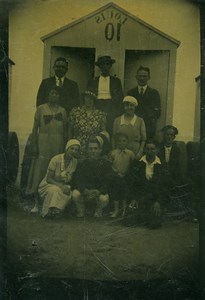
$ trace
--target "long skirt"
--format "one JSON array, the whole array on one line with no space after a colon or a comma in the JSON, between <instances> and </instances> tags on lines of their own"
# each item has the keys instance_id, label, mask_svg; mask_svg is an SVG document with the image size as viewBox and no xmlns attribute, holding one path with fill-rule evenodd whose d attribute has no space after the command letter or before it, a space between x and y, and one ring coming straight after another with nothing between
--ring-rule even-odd
<instances>
[{"instance_id":1,"label":"long skirt","mask_svg":"<svg viewBox=\"0 0 205 300\"><path fill-rule=\"evenodd\" d=\"M50 208L57 208L61 210L64 210L67 205L71 202L72 193L69 195L64 194L61 189L57 186L52 184L47 184L40 187L39 187L38 191L40 196L43 201L42 214L41 212L42 217L45 217L48 213Z\"/></svg>"}]
</instances>

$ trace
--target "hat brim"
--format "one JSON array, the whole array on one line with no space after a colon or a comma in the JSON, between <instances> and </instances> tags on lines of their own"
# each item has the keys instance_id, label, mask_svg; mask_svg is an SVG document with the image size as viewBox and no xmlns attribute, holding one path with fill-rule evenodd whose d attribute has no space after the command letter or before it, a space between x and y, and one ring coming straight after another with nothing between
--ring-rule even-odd
<instances>
[{"instance_id":1,"label":"hat brim","mask_svg":"<svg viewBox=\"0 0 205 300\"><path fill-rule=\"evenodd\" d=\"M112 64L114 64L116 61L113 59L106 59L103 61L108 61ZM101 64L102 60L101 61L97 61L96 60L95 65L98 66Z\"/></svg>"}]
</instances>

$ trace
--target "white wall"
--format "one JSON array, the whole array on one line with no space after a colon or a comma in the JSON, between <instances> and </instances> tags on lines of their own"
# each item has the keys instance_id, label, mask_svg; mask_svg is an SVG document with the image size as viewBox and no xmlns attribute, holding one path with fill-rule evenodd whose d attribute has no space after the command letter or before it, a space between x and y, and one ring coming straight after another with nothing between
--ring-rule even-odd
<instances>
[{"instance_id":1,"label":"white wall","mask_svg":"<svg viewBox=\"0 0 205 300\"><path fill-rule=\"evenodd\" d=\"M11 89L9 126L11 131L16 131L18 135L21 147L21 156L22 158L23 148L28 135L31 131L35 109L35 100L37 91L42 78L43 58L44 43L39 38L89 13L110 2L105 0L99 0L95 1L91 0L78 0L74 1L68 0L24 0L17 4L10 9L9 32L9 56L16 64L12 70L12 82ZM177 51L176 72L176 79L174 97L174 107L173 124L180 129L178 139L186 141L194 139L196 90L196 84L194 79L200 74L200 46L199 23L199 9L197 5L187 0L117 0L115 3L149 24L180 41L181 44Z\"/></svg>"}]
</instances>

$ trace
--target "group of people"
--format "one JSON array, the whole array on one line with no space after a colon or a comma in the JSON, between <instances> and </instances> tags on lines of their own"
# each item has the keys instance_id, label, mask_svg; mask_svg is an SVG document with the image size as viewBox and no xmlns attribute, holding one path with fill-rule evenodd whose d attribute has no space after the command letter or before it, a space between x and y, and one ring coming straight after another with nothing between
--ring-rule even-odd
<instances>
[{"instance_id":1,"label":"group of people","mask_svg":"<svg viewBox=\"0 0 205 300\"><path fill-rule=\"evenodd\" d=\"M135 209L145 206L149 216L148 221L154 226L159 226L161 215L161 199L167 196L167 192L180 178L180 174L177 174L180 153L174 142L175 137L179 131L173 126L169 125L163 128L163 142L158 146L154 140L156 130L157 120L160 116L161 106L159 92L147 85L150 75L149 68L140 66L136 73L137 85L124 96L120 79L110 75L110 70L115 60L108 55L98 56L96 64L101 71L101 75L88 81L86 91L82 94L84 102L81 102L77 83L67 78L68 64L65 58L61 57L57 58L54 64L55 76L42 81L37 96L37 107L34 120L31 143L32 154L33 158L28 177L28 188L35 196L35 205L31 212L39 212L39 199L42 204L41 216L57 216L71 203L75 205L77 217L85 217L88 206L96 217L102 217L104 208L109 206L112 211L111 216L116 219L121 213L124 217L129 208Z\"/></svg>"}]
</instances>

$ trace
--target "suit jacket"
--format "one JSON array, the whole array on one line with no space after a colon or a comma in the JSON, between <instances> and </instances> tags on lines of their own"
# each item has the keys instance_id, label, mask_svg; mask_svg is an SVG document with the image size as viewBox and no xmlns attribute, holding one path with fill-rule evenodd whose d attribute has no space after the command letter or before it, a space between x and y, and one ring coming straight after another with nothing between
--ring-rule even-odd
<instances>
[{"instance_id":1,"label":"suit jacket","mask_svg":"<svg viewBox=\"0 0 205 300\"><path fill-rule=\"evenodd\" d=\"M131 166L129 175L130 177L130 182L131 184L130 189L133 198L139 197L143 196L147 194L152 194L154 199L155 197L159 199L160 192L162 188L162 180L164 173L164 169L162 165L160 164L155 164L154 167L154 171L152 179L148 180L147 181L146 174L146 166L145 162L141 161L134 160Z\"/></svg>"},{"instance_id":2,"label":"suit jacket","mask_svg":"<svg viewBox=\"0 0 205 300\"><path fill-rule=\"evenodd\" d=\"M116 111L116 115L119 115L117 114L121 113L122 107L123 93L122 89L122 85L120 79L116 77L112 76L110 76L110 92L113 103L113 107L114 106ZM89 90L93 92L97 95L98 95L98 90L99 80L100 76L97 77L88 81L87 88Z\"/></svg>"},{"instance_id":3,"label":"suit jacket","mask_svg":"<svg viewBox=\"0 0 205 300\"><path fill-rule=\"evenodd\" d=\"M75 107L79 106L79 91L77 83L65 77L63 83L61 96L59 105L63 107L66 111L68 113L70 112L73 107ZM51 88L56 85L56 78L54 77L49 77L51 78L43 79L41 83L38 91L37 98L36 106L38 106L47 102L47 100L48 94Z\"/></svg>"},{"instance_id":4,"label":"suit jacket","mask_svg":"<svg viewBox=\"0 0 205 300\"><path fill-rule=\"evenodd\" d=\"M180 180L181 176L181 170L180 165L181 167L180 158L180 150L176 144L175 141L172 145L171 151L170 154L170 159L168 163L165 160L165 150L164 145L162 142L159 146L159 150L158 155L163 165L165 166L167 175L170 177L175 181L176 181Z\"/></svg>"},{"instance_id":5,"label":"suit jacket","mask_svg":"<svg viewBox=\"0 0 205 300\"><path fill-rule=\"evenodd\" d=\"M160 96L157 90L154 89L148 86L147 87L147 88L142 97L139 93L138 88L139 87L136 87L132 89L127 92L127 95L135 97L138 101L138 105L136 108L136 114L140 117L144 119L147 131L147 136L149 137L153 137L155 133L156 129L157 121L161 114L161 103Z\"/></svg>"},{"instance_id":6,"label":"suit jacket","mask_svg":"<svg viewBox=\"0 0 205 300\"><path fill-rule=\"evenodd\" d=\"M81 193L82 192L86 189L96 189L100 191L100 193L104 194L108 193L109 187L111 181L112 171L112 167L111 163L107 158L91 159L87 158L78 163L78 165L73 177L73 182L74 188L78 189Z\"/></svg>"}]
</instances>

